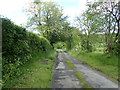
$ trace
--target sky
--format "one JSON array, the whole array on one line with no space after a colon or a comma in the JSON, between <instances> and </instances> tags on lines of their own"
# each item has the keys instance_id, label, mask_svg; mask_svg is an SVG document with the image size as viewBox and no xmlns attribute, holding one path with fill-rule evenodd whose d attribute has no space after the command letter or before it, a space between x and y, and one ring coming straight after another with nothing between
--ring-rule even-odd
<instances>
[{"instance_id":1,"label":"sky","mask_svg":"<svg viewBox=\"0 0 120 90\"><path fill-rule=\"evenodd\" d=\"M19 25L25 25L27 21L27 16L24 10L25 10L25 9L30 1L31 0L0 0L0 15L2 15L10 19L16 24ZM66 17L66 15L68 16L69 16L68 22L69 20L72 24L74 21L74 17L75 17L83 13L83 12L86 8L86 6L87 0L43 0L46 1L54 1L59 4L59 5L63 7L63 12Z\"/></svg>"}]
</instances>

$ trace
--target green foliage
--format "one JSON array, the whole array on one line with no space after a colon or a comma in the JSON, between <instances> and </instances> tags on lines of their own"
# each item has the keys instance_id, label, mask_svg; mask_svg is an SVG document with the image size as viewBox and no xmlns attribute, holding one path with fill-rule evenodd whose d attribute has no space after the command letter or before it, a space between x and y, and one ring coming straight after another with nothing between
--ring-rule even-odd
<instances>
[{"instance_id":1,"label":"green foliage","mask_svg":"<svg viewBox=\"0 0 120 90\"><path fill-rule=\"evenodd\" d=\"M50 51L51 47L52 48L48 40L45 38L41 36L39 36L31 32L29 32L29 44L32 50L38 51L42 51L40 50L45 51L47 51L45 52ZM34 46L34 47L33 48L33 46Z\"/></svg>"},{"instance_id":2,"label":"green foliage","mask_svg":"<svg viewBox=\"0 0 120 90\"><path fill-rule=\"evenodd\" d=\"M26 31L25 28L23 28L19 26L16 25L9 20L10 19L5 18L1 18L2 20L2 26L3 42L2 40L3 48L2 53L3 61L2 59L3 73L3 82L6 83L4 82L11 80L9 79L13 79L17 76L21 76L19 75L23 74L19 71L19 67L23 65L27 62L31 60L31 59L34 55L34 53L43 52L47 53L52 50L52 48L49 42L46 38L42 37L39 36L33 33L29 32Z\"/></svg>"},{"instance_id":3,"label":"green foliage","mask_svg":"<svg viewBox=\"0 0 120 90\"><path fill-rule=\"evenodd\" d=\"M10 59L6 61L16 62L14 61L22 56L20 55L27 55L29 52L29 48L27 44L27 34L25 29L16 25L15 25L8 19L6 19L2 18L2 27L3 41L2 39L3 48L2 46L3 52L3 57L4 59L8 59L8 58ZM25 52L22 52L23 51Z\"/></svg>"}]
</instances>

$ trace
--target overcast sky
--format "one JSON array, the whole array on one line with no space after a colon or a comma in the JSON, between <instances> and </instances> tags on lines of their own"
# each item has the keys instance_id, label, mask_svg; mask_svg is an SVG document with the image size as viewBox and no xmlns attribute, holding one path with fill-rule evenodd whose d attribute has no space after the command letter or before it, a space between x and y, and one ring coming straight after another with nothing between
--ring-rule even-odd
<instances>
[{"instance_id":1,"label":"overcast sky","mask_svg":"<svg viewBox=\"0 0 120 90\"><path fill-rule=\"evenodd\" d=\"M0 15L2 15L12 20L15 24L19 25L21 24L25 24L27 21L27 17L24 11L24 8L29 4L27 3L31 1L29 0L0 0ZM84 9L85 11L86 5L87 0L51 0L56 2L61 6L62 6L64 11L64 15L68 15L69 17L69 19L68 20L72 22L73 22L74 17L75 17L79 15L83 12ZM52 1L50 0L43 0L46 1ZM92 0L88 0L90 1Z\"/></svg>"}]
</instances>

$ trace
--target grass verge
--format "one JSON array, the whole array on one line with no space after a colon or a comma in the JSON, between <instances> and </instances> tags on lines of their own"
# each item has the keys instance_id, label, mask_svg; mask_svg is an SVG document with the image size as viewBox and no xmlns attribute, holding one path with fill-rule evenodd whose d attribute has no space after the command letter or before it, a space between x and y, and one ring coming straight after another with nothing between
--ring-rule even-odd
<instances>
[{"instance_id":1,"label":"grass verge","mask_svg":"<svg viewBox=\"0 0 120 90\"><path fill-rule=\"evenodd\" d=\"M110 56L106 55L102 53L88 53L82 52L76 51L78 52L74 51L70 51L71 55L75 56L77 59L90 66L94 69L95 69L105 74L111 78L116 81L118 80L118 60L117 56L112 55Z\"/></svg>"},{"instance_id":2,"label":"grass verge","mask_svg":"<svg viewBox=\"0 0 120 90\"><path fill-rule=\"evenodd\" d=\"M34 56L31 60L31 61L27 63L23 66L20 68L23 73L21 76L15 79L10 81L5 84L5 88L51 88L51 83L53 75L52 70L54 66L54 62L56 54L55 53L51 53L51 55L47 55L46 53L36 53L36 55L34 55Z\"/></svg>"}]
</instances>

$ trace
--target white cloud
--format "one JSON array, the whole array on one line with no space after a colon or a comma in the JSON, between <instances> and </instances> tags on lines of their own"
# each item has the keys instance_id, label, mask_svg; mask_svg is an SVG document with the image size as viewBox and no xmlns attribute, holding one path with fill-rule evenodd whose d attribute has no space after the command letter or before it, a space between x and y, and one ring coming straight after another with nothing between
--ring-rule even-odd
<instances>
[{"instance_id":1,"label":"white cloud","mask_svg":"<svg viewBox=\"0 0 120 90\"><path fill-rule=\"evenodd\" d=\"M2 15L9 18L10 19L14 22L19 25L25 23L27 19L25 19L26 17L25 12L24 14L23 9L26 4L29 0L0 0L0 15Z\"/></svg>"},{"instance_id":2,"label":"white cloud","mask_svg":"<svg viewBox=\"0 0 120 90\"><path fill-rule=\"evenodd\" d=\"M70 6L66 8L64 8L64 14L65 16L69 16L68 22L69 20L73 25L74 21L75 17L76 17L82 14L86 8L86 6L87 0L71 0L68 2L72 1L70 2L78 2L77 6ZM67 0L67 1L68 1L69 0ZM64 6L63 5L63 7L64 7Z\"/></svg>"},{"instance_id":3,"label":"white cloud","mask_svg":"<svg viewBox=\"0 0 120 90\"><path fill-rule=\"evenodd\" d=\"M0 3L0 13L10 13L14 11L19 10L22 8L23 8L23 7L26 3L27 2L29 1L27 0L1 0Z\"/></svg>"},{"instance_id":4,"label":"white cloud","mask_svg":"<svg viewBox=\"0 0 120 90\"><path fill-rule=\"evenodd\" d=\"M79 1L78 10L78 15L83 13L86 9L87 0L81 0Z\"/></svg>"},{"instance_id":5,"label":"white cloud","mask_svg":"<svg viewBox=\"0 0 120 90\"><path fill-rule=\"evenodd\" d=\"M81 2L81 0L78 5L78 6L73 7L69 7L65 9L64 13L69 16L74 17L79 15L83 13L86 8L86 0L83 1L85 2Z\"/></svg>"}]
</instances>

